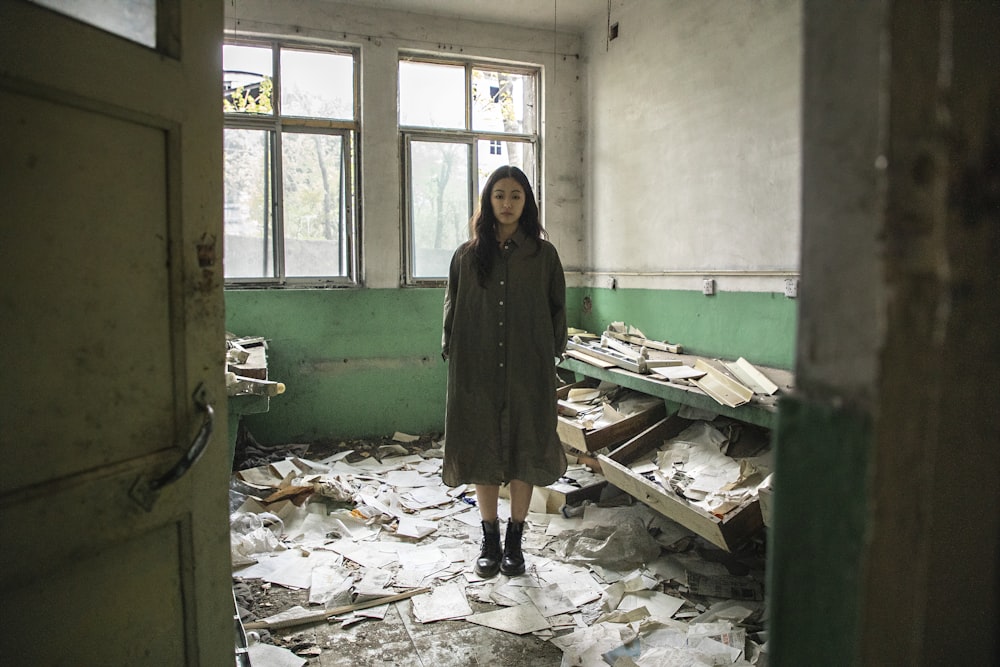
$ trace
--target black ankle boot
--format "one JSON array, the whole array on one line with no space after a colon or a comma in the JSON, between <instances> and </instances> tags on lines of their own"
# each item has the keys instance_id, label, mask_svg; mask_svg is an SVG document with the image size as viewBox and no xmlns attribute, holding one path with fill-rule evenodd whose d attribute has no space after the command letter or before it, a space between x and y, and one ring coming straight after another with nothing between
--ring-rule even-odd
<instances>
[{"instance_id":1,"label":"black ankle boot","mask_svg":"<svg viewBox=\"0 0 1000 667\"><path fill-rule=\"evenodd\" d=\"M499 519L492 522L481 521L484 535L479 557L476 562L475 573L479 576L485 578L493 577L499 572L501 556Z\"/></svg>"},{"instance_id":2,"label":"black ankle boot","mask_svg":"<svg viewBox=\"0 0 1000 667\"><path fill-rule=\"evenodd\" d=\"M515 576L525 573L525 563L522 551L522 541L524 526L524 522L517 523L512 520L508 522L505 538L504 552L500 566L500 572L507 576Z\"/></svg>"}]
</instances>

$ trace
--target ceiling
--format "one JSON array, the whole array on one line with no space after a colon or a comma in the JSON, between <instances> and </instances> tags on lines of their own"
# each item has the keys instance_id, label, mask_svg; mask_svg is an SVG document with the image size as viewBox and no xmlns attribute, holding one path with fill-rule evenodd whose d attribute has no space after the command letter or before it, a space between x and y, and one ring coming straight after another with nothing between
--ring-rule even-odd
<instances>
[{"instance_id":1,"label":"ceiling","mask_svg":"<svg viewBox=\"0 0 1000 667\"><path fill-rule=\"evenodd\" d=\"M608 8L608 0L336 0L342 4L447 17L523 26L551 30L555 24L557 31L578 33L582 32L596 20L606 15Z\"/></svg>"}]
</instances>

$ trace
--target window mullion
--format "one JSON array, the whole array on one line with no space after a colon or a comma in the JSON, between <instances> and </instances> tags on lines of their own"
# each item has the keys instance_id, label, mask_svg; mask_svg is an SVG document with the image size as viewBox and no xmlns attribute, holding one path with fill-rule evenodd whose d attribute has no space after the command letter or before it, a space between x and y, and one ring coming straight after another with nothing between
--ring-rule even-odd
<instances>
[{"instance_id":1,"label":"window mullion","mask_svg":"<svg viewBox=\"0 0 1000 667\"><path fill-rule=\"evenodd\" d=\"M342 135L340 143L340 177L338 185L340 206L338 211L341 221L339 228L340 265L347 268L348 277L353 277L353 268L349 262L350 254L349 250L352 238L350 231L349 207L347 203L348 196L347 191L348 174L347 159L349 148L347 138Z\"/></svg>"},{"instance_id":2,"label":"window mullion","mask_svg":"<svg viewBox=\"0 0 1000 667\"><path fill-rule=\"evenodd\" d=\"M465 129L472 132L472 116L473 112L472 95L472 76L473 68L471 63L466 63L465 68Z\"/></svg>"},{"instance_id":3,"label":"window mullion","mask_svg":"<svg viewBox=\"0 0 1000 667\"><path fill-rule=\"evenodd\" d=\"M271 167L273 175L272 183L273 197L272 224L274 229L272 247L272 253L274 265L274 277L281 279L285 278L284 263L284 220L283 211L284 207L282 129L280 120L276 120L273 137L274 145Z\"/></svg>"}]
</instances>

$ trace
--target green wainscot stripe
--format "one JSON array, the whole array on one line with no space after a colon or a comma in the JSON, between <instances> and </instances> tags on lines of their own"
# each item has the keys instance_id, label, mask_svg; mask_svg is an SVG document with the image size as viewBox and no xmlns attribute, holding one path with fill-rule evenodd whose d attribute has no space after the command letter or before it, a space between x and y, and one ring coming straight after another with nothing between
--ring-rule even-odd
<instances>
[{"instance_id":1,"label":"green wainscot stripe","mask_svg":"<svg viewBox=\"0 0 1000 667\"><path fill-rule=\"evenodd\" d=\"M346 438L390 435L396 431L419 433L443 431L446 372L440 353L443 289L337 289L333 290L231 290L226 293L226 330L239 335L259 335L268 339L269 377L286 384L286 392L271 399L268 413L245 416L245 423L255 438L268 445L325 438Z\"/></svg>"},{"instance_id":2,"label":"green wainscot stripe","mask_svg":"<svg viewBox=\"0 0 1000 667\"><path fill-rule=\"evenodd\" d=\"M286 384L286 393L271 399L268 412L243 417L254 436L263 443L276 444L330 437L345 438L390 435L394 432L441 432L444 421L446 367L440 357L441 320L444 290L440 288L407 289L235 290L226 291L226 328L237 335L260 335L269 340L269 376ZM646 290L602 290L571 288L567 291L567 316L570 326L601 332L610 322L621 320L640 328L649 336L681 343L691 353L732 358L742 356L757 364L789 368L793 359L795 303L782 295L726 293L711 297L689 292Z\"/></svg>"},{"instance_id":3,"label":"green wainscot stripe","mask_svg":"<svg viewBox=\"0 0 1000 667\"><path fill-rule=\"evenodd\" d=\"M686 353L730 359L744 357L751 363L790 370L794 365L797 313L797 302L780 293L740 292L721 292L709 297L692 291L635 289L572 288L567 292L570 301L571 325L597 333L604 330L610 322L621 321L639 328L647 337L682 344Z\"/></svg>"}]
</instances>

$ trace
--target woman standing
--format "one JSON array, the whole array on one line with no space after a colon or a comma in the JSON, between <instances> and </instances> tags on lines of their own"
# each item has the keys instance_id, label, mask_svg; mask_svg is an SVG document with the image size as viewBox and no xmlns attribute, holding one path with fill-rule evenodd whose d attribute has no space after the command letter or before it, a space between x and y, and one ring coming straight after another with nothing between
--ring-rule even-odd
<instances>
[{"instance_id":1,"label":"woman standing","mask_svg":"<svg viewBox=\"0 0 1000 667\"><path fill-rule=\"evenodd\" d=\"M565 306L565 278L556 249L544 237L532 188L524 172L513 166L503 166L492 173L482 191L479 209L471 221L471 239L456 250L451 262L444 306L442 355L449 362L443 479L446 485L475 484L484 537L475 572L482 577L493 577L498 571L513 577L526 571L521 546L524 525L534 485L548 486L566 471L566 457L556 432L555 360L565 349L567 337ZM500 485L509 484L511 515L501 553L497 508Z\"/></svg>"}]
</instances>

